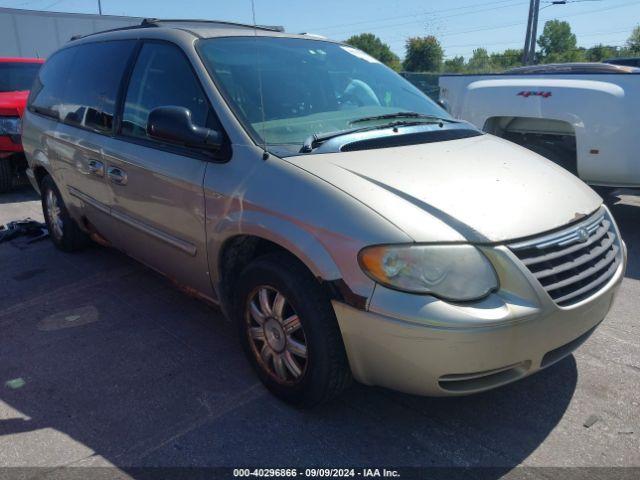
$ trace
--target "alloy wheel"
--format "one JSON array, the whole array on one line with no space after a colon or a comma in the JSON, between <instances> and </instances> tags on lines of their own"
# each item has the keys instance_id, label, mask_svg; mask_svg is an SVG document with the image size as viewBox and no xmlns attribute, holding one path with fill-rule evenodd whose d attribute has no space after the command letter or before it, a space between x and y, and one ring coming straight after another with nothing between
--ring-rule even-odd
<instances>
[{"instance_id":1,"label":"alloy wheel","mask_svg":"<svg viewBox=\"0 0 640 480\"><path fill-rule=\"evenodd\" d=\"M53 190L49 189L47 192L46 196L47 214L50 226L51 226L53 235L58 239L62 238L63 234L63 221L61 213L61 209L58 200L57 196Z\"/></svg>"},{"instance_id":2,"label":"alloy wheel","mask_svg":"<svg viewBox=\"0 0 640 480\"><path fill-rule=\"evenodd\" d=\"M273 287L263 285L256 288L248 297L245 312L246 329L250 345L254 355L260 366L279 383L292 384L299 382L304 376L307 368L308 356L307 341L303 326L297 313L283 294Z\"/></svg>"}]
</instances>

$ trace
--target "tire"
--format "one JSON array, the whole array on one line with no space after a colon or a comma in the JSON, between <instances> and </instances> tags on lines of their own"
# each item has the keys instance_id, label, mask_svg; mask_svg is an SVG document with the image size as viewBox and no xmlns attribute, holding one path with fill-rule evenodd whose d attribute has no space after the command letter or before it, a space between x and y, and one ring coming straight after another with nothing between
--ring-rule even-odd
<instances>
[{"instance_id":1,"label":"tire","mask_svg":"<svg viewBox=\"0 0 640 480\"><path fill-rule=\"evenodd\" d=\"M12 164L9 157L4 159L0 159L0 193L8 192L12 188L13 184L13 171Z\"/></svg>"},{"instance_id":2,"label":"tire","mask_svg":"<svg viewBox=\"0 0 640 480\"><path fill-rule=\"evenodd\" d=\"M338 324L329 299L314 277L297 259L286 253L277 252L263 256L248 265L241 274L237 284L235 307L235 320L239 328L242 345L250 361L264 385L277 397L291 404L308 407L327 402L336 397L351 384L351 373ZM265 309L261 301L263 297L270 309Z\"/></svg>"},{"instance_id":3,"label":"tire","mask_svg":"<svg viewBox=\"0 0 640 480\"><path fill-rule=\"evenodd\" d=\"M50 237L57 248L66 252L71 252L80 250L87 246L90 241L87 235L80 229L75 221L69 215L63 200L57 187L51 177L47 175L41 181L40 186L42 197L42 205L44 217L49 231Z\"/></svg>"}]
</instances>

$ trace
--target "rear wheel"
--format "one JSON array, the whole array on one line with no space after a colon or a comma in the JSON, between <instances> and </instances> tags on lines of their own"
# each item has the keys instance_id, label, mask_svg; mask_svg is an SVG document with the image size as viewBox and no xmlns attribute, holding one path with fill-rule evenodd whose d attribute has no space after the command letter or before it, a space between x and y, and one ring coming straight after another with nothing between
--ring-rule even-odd
<instances>
[{"instance_id":1,"label":"rear wheel","mask_svg":"<svg viewBox=\"0 0 640 480\"><path fill-rule=\"evenodd\" d=\"M0 159L0 193L3 193L9 191L13 185L13 169L12 164L9 158Z\"/></svg>"},{"instance_id":2,"label":"rear wheel","mask_svg":"<svg viewBox=\"0 0 640 480\"><path fill-rule=\"evenodd\" d=\"M89 238L78 226L76 222L70 217L59 191L51 177L47 175L42 180L40 186L42 197L42 205L44 217L48 228L51 239L56 246L63 251L70 252L82 249L89 243Z\"/></svg>"},{"instance_id":3,"label":"rear wheel","mask_svg":"<svg viewBox=\"0 0 640 480\"><path fill-rule=\"evenodd\" d=\"M243 345L250 361L264 384L273 394L290 403L306 406L310 406L328 401L340 394L350 383L351 375L339 328L330 302L315 279L299 261L285 253L276 253L261 257L246 268L239 279L236 315Z\"/></svg>"}]
</instances>

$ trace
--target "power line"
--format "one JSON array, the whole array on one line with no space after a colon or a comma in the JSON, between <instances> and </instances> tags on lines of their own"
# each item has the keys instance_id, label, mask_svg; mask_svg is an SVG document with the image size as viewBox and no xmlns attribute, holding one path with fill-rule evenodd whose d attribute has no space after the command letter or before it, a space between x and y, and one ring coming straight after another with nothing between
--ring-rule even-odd
<instances>
[{"instance_id":1,"label":"power line","mask_svg":"<svg viewBox=\"0 0 640 480\"><path fill-rule=\"evenodd\" d=\"M452 18L456 18L461 16L480 13L484 12L497 10L512 7L516 7L528 3L525 1L519 1L518 3L496 7L482 9L435 18L434 20L438 21L447 19ZM375 28L376 31L402 26L409 25L417 23L426 23L426 20L412 20L412 21L386 25ZM348 31L336 32L332 33L332 35L338 35L352 33L352 29Z\"/></svg>"},{"instance_id":2,"label":"power line","mask_svg":"<svg viewBox=\"0 0 640 480\"><path fill-rule=\"evenodd\" d=\"M347 23L328 26L319 26L308 28L307 30L323 31L337 29L335 28L350 27L371 23L376 24L381 22L385 23L391 20L395 20L403 18L412 18L421 15L437 15L441 13L472 8L484 7L490 5L510 3L514 3L514 0L498 0L500 1L489 2L481 4L471 5L431 11L414 12L410 14L396 16L383 19L373 19L364 21ZM351 31L342 30L330 34L332 35L336 35L344 33L348 33ZM379 29L388 27L384 25L381 27L367 27L370 28L375 28ZM401 25L418 22L415 19L414 21L400 24ZM501 8L505 8L511 5L506 5L502 7L492 8L494 9ZM517 3L522 3L521 1Z\"/></svg>"},{"instance_id":3,"label":"power line","mask_svg":"<svg viewBox=\"0 0 640 480\"><path fill-rule=\"evenodd\" d=\"M442 38L450 36L455 36L470 33L474 33L484 31L507 28L515 26L522 26L522 21L513 23L489 26L469 30L447 33L438 35L438 38ZM553 18L558 19L562 19L577 16L608 11L634 5L638 5L639 1L635 1L624 4L596 10L591 10L586 12L582 12L560 16L549 17L541 20L543 21L547 21Z\"/></svg>"}]
</instances>

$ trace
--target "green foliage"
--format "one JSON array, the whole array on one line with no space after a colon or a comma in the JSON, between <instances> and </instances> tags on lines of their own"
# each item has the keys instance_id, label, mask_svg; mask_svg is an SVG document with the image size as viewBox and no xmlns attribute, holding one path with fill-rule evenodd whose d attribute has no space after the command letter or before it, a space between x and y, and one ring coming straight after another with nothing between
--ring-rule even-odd
<instances>
[{"instance_id":1,"label":"green foliage","mask_svg":"<svg viewBox=\"0 0 640 480\"><path fill-rule=\"evenodd\" d=\"M511 69L522 65L523 49L507 49L502 52L496 52L489 54L485 48L474 49L472 56L467 60L462 56L456 56L443 61L444 51L434 36L409 38L406 45L406 57L403 65L406 72L437 72L441 70L446 73L496 73ZM640 56L640 24L634 28L624 47L600 44L587 48L577 46L577 40L568 22L557 20L551 20L546 22L537 42L540 48L536 55L536 63L599 62L611 58L630 56Z\"/></svg>"},{"instance_id":2,"label":"green foliage","mask_svg":"<svg viewBox=\"0 0 640 480\"><path fill-rule=\"evenodd\" d=\"M490 60L491 64L494 71L502 71L517 67L522 66L523 50L521 49L506 49L503 53L491 53Z\"/></svg>"},{"instance_id":3,"label":"green foliage","mask_svg":"<svg viewBox=\"0 0 640 480\"><path fill-rule=\"evenodd\" d=\"M585 50L584 56L587 62L601 62L606 59L613 58L618 56L618 48L614 46L610 46L601 44L599 44Z\"/></svg>"},{"instance_id":4,"label":"green foliage","mask_svg":"<svg viewBox=\"0 0 640 480\"><path fill-rule=\"evenodd\" d=\"M443 71L447 73L465 73L466 69L465 61L463 56L456 56L451 59L445 60L443 66Z\"/></svg>"},{"instance_id":5,"label":"green foliage","mask_svg":"<svg viewBox=\"0 0 640 480\"><path fill-rule=\"evenodd\" d=\"M539 56L542 63L551 63L580 61L581 56L577 49L577 40L575 34L571 33L571 28L568 22L557 20L551 20L546 22L542 33L538 39L538 45L542 48Z\"/></svg>"},{"instance_id":6,"label":"green foliage","mask_svg":"<svg viewBox=\"0 0 640 480\"><path fill-rule=\"evenodd\" d=\"M379 37L371 33L362 33L364 34L355 35L346 40L345 43L361 50L393 69L399 71L401 66L399 57L394 53L391 50L388 44L384 43Z\"/></svg>"},{"instance_id":7,"label":"green foliage","mask_svg":"<svg viewBox=\"0 0 640 480\"><path fill-rule=\"evenodd\" d=\"M478 48L473 50L473 53L467 64L467 71L470 73L486 73L491 71L491 61L488 53L485 48Z\"/></svg>"},{"instance_id":8,"label":"green foliage","mask_svg":"<svg viewBox=\"0 0 640 480\"><path fill-rule=\"evenodd\" d=\"M433 36L428 36L424 37L413 37L408 39L406 43L406 53L403 66L406 71L417 72L437 72L441 70L444 54L442 47L437 39Z\"/></svg>"},{"instance_id":9,"label":"green foliage","mask_svg":"<svg viewBox=\"0 0 640 480\"><path fill-rule=\"evenodd\" d=\"M640 55L640 24L633 29L631 34L626 43L627 47L628 54L632 56L636 55Z\"/></svg>"}]
</instances>

